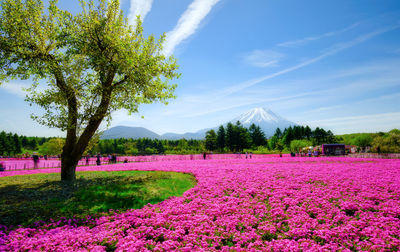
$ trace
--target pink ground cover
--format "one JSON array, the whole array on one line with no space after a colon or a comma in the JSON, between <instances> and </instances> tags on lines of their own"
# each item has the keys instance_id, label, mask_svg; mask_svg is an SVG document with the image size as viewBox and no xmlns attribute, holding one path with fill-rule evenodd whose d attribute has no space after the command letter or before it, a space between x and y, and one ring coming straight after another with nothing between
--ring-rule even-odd
<instances>
[{"instance_id":1,"label":"pink ground cover","mask_svg":"<svg viewBox=\"0 0 400 252\"><path fill-rule=\"evenodd\" d=\"M186 160L203 160L203 154L194 154L192 155L158 155L136 156L117 156L117 162L121 162L125 161L132 162L152 162L163 161ZM34 163L32 158L7 158L3 159L0 159L0 162L6 171L16 170L37 169L37 168L34 168ZM37 165L38 168L54 168L61 167L61 161L56 158L50 158L47 160L41 158ZM229 159L246 158L245 154L212 154L208 153L206 159ZM82 159L78 162L78 166L82 166L87 165L96 166L96 157L90 157L87 163L86 158L82 156ZM252 155L252 159L256 158L277 157L280 155L276 154L255 154L257 155ZM108 157L101 157L101 164L108 164L109 162ZM284 156L288 156L288 154L283 154Z\"/></svg>"},{"instance_id":2,"label":"pink ground cover","mask_svg":"<svg viewBox=\"0 0 400 252\"><path fill-rule=\"evenodd\" d=\"M261 250L266 251L310 251L333 250L351 251L360 250L391 250L396 251L400 249L400 160L336 158L283 158L190 160L134 163L77 168L80 170L156 170L185 172L194 174L198 182L197 186L189 190L181 197L173 197L155 205L148 205L141 209L129 211L95 219L95 224L88 226L77 226L72 219L70 224L49 223L37 228L21 228L8 232L0 233L0 251L40 250L67 251L103 251L107 249L119 251L145 251L149 250L162 251L210 251L214 250L233 251ZM43 169L39 170L6 172L2 174L14 175L56 171L58 169Z\"/></svg>"}]
</instances>

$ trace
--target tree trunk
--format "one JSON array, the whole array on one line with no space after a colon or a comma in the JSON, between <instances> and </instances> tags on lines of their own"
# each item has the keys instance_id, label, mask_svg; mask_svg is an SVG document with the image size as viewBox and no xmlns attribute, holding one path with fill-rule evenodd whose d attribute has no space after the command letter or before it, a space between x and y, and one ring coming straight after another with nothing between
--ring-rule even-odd
<instances>
[{"instance_id":1,"label":"tree trunk","mask_svg":"<svg viewBox=\"0 0 400 252\"><path fill-rule=\"evenodd\" d=\"M68 156L68 154L63 152L61 160L61 180L64 181L73 181L76 179L76 175L75 170L76 172L76 167L80 158L81 157L73 157L70 152Z\"/></svg>"},{"instance_id":2,"label":"tree trunk","mask_svg":"<svg viewBox=\"0 0 400 252\"><path fill-rule=\"evenodd\" d=\"M61 181L72 181L76 179L75 170L76 172L76 167L90 141L91 138L96 131L101 121L95 125L90 125L86 128L92 129L88 133L81 136L78 142L74 142L76 138L71 137L72 140L68 140L68 135L61 157Z\"/></svg>"},{"instance_id":3,"label":"tree trunk","mask_svg":"<svg viewBox=\"0 0 400 252\"><path fill-rule=\"evenodd\" d=\"M73 152L75 145L76 145L74 137L72 137L68 134L67 133L66 143L65 143L61 157L61 180L64 181L72 181L76 179L75 172L77 164L80 158Z\"/></svg>"},{"instance_id":4,"label":"tree trunk","mask_svg":"<svg viewBox=\"0 0 400 252\"><path fill-rule=\"evenodd\" d=\"M77 140L77 127L78 111L76 97L72 90L65 90L70 92L68 103L68 126L66 140L63 150L61 160L61 181L72 181L76 179L75 170L76 172L76 167L91 139L95 133L106 114L110 103L112 88L111 87L115 72L113 72L109 81L105 84L103 84L103 88L101 101L94 114L89 120L87 125L80 137Z\"/></svg>"},{"instance_id":5,"label":"tree trunk","mask_svg":"<svg viewBox=\"0 0 400 252\"><path fill-rule=\"evenodd\" d=\"M74 150L76 146L76 132L75 128L71 127L67 131L66 141L64 146L63 149L61 157L61 181L72 181L76 179L75 173L77 164L80 158L80 155L74 153Z\"/></svg>"},{"instance_id":6,"label":"tree trunk","mask_svg":"<svg viewBox=\"0 0 400 252\"><path fill-rule=\"evenodd\" d=\"M61 181L72 181L76 179L75 173L76 167L84 152L89 143L90 140L95 133L104 117L108 107L109 103L109 99L106 99L106 103L99 106L99 111L89 122L82 135L80 136L78 142L74 131L68 131L66 141L61 158Z\"/></svg>"}]
</instances>

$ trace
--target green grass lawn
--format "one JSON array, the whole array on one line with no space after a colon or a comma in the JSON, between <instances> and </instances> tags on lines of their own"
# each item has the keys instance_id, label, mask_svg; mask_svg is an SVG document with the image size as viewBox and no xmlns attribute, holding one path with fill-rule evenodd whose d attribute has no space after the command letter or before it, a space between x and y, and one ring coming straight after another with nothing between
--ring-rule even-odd
<instances>
[{"instance_id":1,"label":"green grass lawn","mask_svg":"<svg viewBox=\"0 0 400 252\"><path fill-rule=\"evenodd\" d=\"M172 196L180 196L187 190L195 186L196 180L192 175L188 174L170 172L150 171L117 171L113 172L77 172L77 180L73 183L60 183L60 174L54 173L4 177L0 177L0 225L13 226L17 225L28 226L38 221L58 220L63 217L82 219L89 215L93 216L106 215L111 209L122 211L134 208L140 208L149 203L154 204L162 201Z\"/></svg>"}]
</instances>

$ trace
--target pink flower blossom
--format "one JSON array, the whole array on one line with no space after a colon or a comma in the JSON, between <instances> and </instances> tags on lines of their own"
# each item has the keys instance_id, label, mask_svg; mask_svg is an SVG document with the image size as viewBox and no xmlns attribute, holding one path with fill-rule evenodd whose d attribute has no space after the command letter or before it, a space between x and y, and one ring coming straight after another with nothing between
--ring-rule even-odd
<instances>
[{"instance_id":1,"label":"pink flower blossom","mask_svg":"<svg viewBox=\"0 0 400 252\"><path fill-rule=\"evenodd\" d=\"M77 226L72 219L69 225L67 220L59 222L46 220L36 228L20 228L10 231L0 231L0 251L40 250L95 251L104 251L109 248L118 251L208 251L213 250L232 251L303 251L400 250L400 160L337 158L301 158L265 156L254 155L252 160L239 158L235 155L216 155L210 160L192 160L186 156L177 156L169 159L163 158L133 163L110 165L78 167L77 171L154 170L182 172L194 174L198 182L196 186L184 193L182 197L172 197L158 204L148 204L144 208L121 213L116 211L113 215L91 220L92 226ZM60 171L51 167L47 169L0 172L0 176L8 176Z\"/></svg>"}]
</instances>

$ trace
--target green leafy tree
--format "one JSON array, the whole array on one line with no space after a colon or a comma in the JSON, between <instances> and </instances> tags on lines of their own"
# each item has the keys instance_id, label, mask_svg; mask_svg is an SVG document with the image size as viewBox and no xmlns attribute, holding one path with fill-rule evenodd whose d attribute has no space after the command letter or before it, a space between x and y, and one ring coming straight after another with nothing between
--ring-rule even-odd
<instances>
[{"instance_id":1,"label":"green leafy tree","mask_svg":"<svg viewBox=\"0 0 400 252\"><path fill-rule=\"evenodd\" d=\"M149 155L154 154L158 153L157 152L157 149L149 147L148 147L146 148L145 149L145 154Z\"/></svg>"},{"instance_id":2,"label":"green leafy tree","mask_svg":"<svg viewBox=\"0 0 400 252\"><path fill-rule=\"evenodd\" d=\"M255 147L262 146L266 144L266 138L264 133L259 126L257 126L254 124L253 124L249 126L249 131L251 139L251 144Z\"/></svg>"},{"instance_id":3,"label":"green leafy tree","mask_svg":"<svg viewBox=\"0 0 400 252\"><path fill-rule=\"evenodd\" d=\"M328 130L326 133L325 140L324 138L324 143L325 143L329 144L338 142L338 140L335 136L331 130Z\"/></svg>"},{"instance_id":4,"label":"green leafy tree","mask_svg":"<svg viewBox=\"0 0 400 252\"><path fill-rule=\"evenodd\" d=\"M240 151L241 151L245 148L249 148L251 140L248 130L241 125L240 121L237 121L235 127L234 125L235 145L235 150Z\"/></svg>"},{"instance_id":5,"label":"green leafy tree","mask_svg":"<svg viewBox=\"0 0 400 252\"><path fill-rule=\"evenodd\" d=\"M21 141L19 136L16 134L14 134L13 137L14 146L15 154L19 154L22 153L21 145Z\"/></svg>"},{"instance_id":6,"label":"green leafy tree","mask_svg":"<svg viewBox=\"0 0 400 252\"><path fill-rule=\"evenodd\" d=\"M280 128L277 128L274 134L274 136L278 137L276 138L281 138L282 136L282 132Z\"/></svg>"},{"instance_id":7,"label":"green leafy tree","mask_svg":"<svg viewBox=\"0 0 400 252\"><path fill-rule=\"evenodd\" d=\"M6 151L9 156L13 154L15 154L15 148L13 134L11 133L7 133L6 136L5 147Z\"/></svg>"},{"instance_id":8,"label":"green leafy tree","mask_svg":"<svg viewBox=\"0 0 400 252\"><path fill-rule=\"evenodd\" d=\"M178 77L176 60L172 57L167 58L161 53L164 36L157 40L152 36L144 38L141 20L137 18L136 27L130 26L124 17L118 0L98 0L96 7L93 0L88 2L81 0L82 12L74 16L69 12L61 10L57 7L57 0L49 0L47 11L42 0L2 0L1 4L0 17L0 83L12 79L33 79L34 83L29 90L28 102L39 105L45 112L43 116L33 116L39 123L66 131L66 139L61 158L61 180L75 180L76 166L94 134L103 120L111 121L111 112L120 109L125 109L130 113L137 112L139 104L160 101L166 103L166 99L173 98L175 85L168 85L169 81ZM47 89L42 92L38 90L39 80L47 80Z\"/></svg>"},{"instance_id":9,"label":"green leafy tree","mask_svg":"<svg viewBox=\"0 0 400 252\"><path fill-rule=\"evenodd\" d=\"M212 151L214 151L217 147L217 136L214 130L212 129L206 132L205 141L206 149Z\"/></svg>"},{"instance_id":10,"label":"green leafy tree","mask_svg":"<svg viewBox=\"0 0 400 252\"><path fill-rule=\"evenodd\" d=\"M229 122L227 125L226 132L226 145L231 152L233 152L235 148L235 135L234 128L233 124Z\"/></svg>"},{"instance_id":11,"label":"green leafy tree","mask_svg":"<svg viewBox=\"0 0 400 252\"><path fill-rule=\"evenodd\" d=\"M281 153L284 148L284 143L281 141L277 141L276 145L276 149L280 151Z\"/></svg>"},{"instance_id":12,"label":"green leafy tree","mask_svg":"<svg viewBox=\"0 0 400 252\"><path fill-rule=\"evenodd\" d=\"M290 142L294 139L293 128L290 126L289 128L285 129L285 133L283 137L282 136L282 141L285 146L290 147Z\"/></svg>"},{"instance_id":13,"label":"green leafy tree","mask_svg":"<svg viewBox=\"0 0 400 252\"><path fill-rule=\"evenodd\" d=\"M136 143L134 142L128 142L124 144L124 154L133 155L138 155L139 152L137 148L136 147Z\"/></svg>"},{"instance_id":14,"label":"green leafy tree","mask_svg":"<svg viewBox=\"0 0 400 252\"><path fill-rule=\"evenodd\" d=\"M117 139L114 139L113 144L113 151L111 152L115 153L118 153L118 143Z\"/></svg>"},{"instance_id":15,"label":"green leafy tree","mask_svg":"<svg viewBox=\"0 0 400 252\"><path fill-rule=\"evenodd\" d=\"M165 152L165 149L162 142L161 141L157 141L157 145L156 148L158 153L160 154Z\"/></svg>"},{"instance_id":16,"label":"green leafy tree","mask_svg":"<svg viewBox=\"0 0 400 252\"><path fill-rule=\"evenodd\" d=\"M293 126L293 139L302 139L303 137L304 127L302 126Z\"/></svg>"},{"instance_id":17,"label":"green leafy tree","mask_svg":"<svg viewBox=\"0 0 400 252\"><path fill-rule=\"evenodd\" d=\"M33 138L29 139L28 144L28 148L31 150L36 150L38 146L37 140L34 136Z\"/></svg>"},{"instance_id":18,"label":"green leafy tree","mask_svg":"<svg viewBox=\"0 0 400 252\"><path fill-rule=\"evenodd\" d=\"M362 149L366 149L365 148L372 145L373 138L368 134L362 134L356 137L352 140L352 144L362 148Z\"/></svg>"},{"instance_id":19,"label":"green leafy tree","mask_svg":"<svg viewBox=\"0 0 400 252\"><path fill-rule=\"evenodd\" d=\"M4 155L6 152L6 146L7 136L5 131L1 131L0 134L0 155Z\"/></svg>"},{"instance_id":20,"label":"green leafy tree","mask_svg":"<svg viewBox=\"0 0 400 252\"><path fill-rule=\"evenodd\" d=\"M188 145L188 141L185 139L180 139L179 141L178 139L178 143L177 147L181 150L187 149Z\"/></svg>"},{"instance_id":21,"label":"green leafy tree","mask_svg":"<svg viewBox=\"0 0 400 252\"><path fill-rule=\"evenodd\" d=\"M100 133L96 132L92 137L89 142L83 154L84 155L86 156L87 155L90 153L93 154L97 153L100 151L95 147L97 146L100 139Z\"/></svg>"},{"instance_id":22,"label":"green leafy tree","mask_svg":"<svg viewBox=\"0 0 400 252\"><path fill-rule=\"evenodd\" d=\"M226 136L224 127L221 125L218 130L217 135L217 148L222 152L224 149L225 148Z\"/></svg>"},{"instance_id":23,"label":"green leafy tree","mask_svg":"<svg viewBox=\"0 0 400 252\"><path fill-rule=\"evenodd\" d=\"M298 152L303 148L307 147L312 146L312 142L308 140L292 140L290 144L290 150L294 152Z\"/></svg>"},{"instance_id":24,"label":"green leafy tree","mask_svg":"<svg viewBox=\"0 0 400 252\"><path fill-rule=\"evenodd\" d=\"M64 146L65 142L65 140L61 138L53 138L48 141L44 143L39 148L39 152L44 155L57 155L61 154L63 146Z\"/></svg>"},{"instance_id":25,"label":"green leafy tree","mask_svg":"<svg viewBox=\"0 0 400 252\"><path fill-rule=\"evenodd\" d=\"M23 148L27 148L28 146L28 142L29 144L28 139L26 136L22 136L21 140L21 144Z\"/></svg>"},{"instance_id":26,"label":"green leafy tree","mask_svg":"<svg viewBox=\"0 0 400 252\"><path fill-rule=\"evenodd\" d=\"M310 127L308 126L307 125L304 129L304 136L309 140L312 136L312 131Z\"/></svg>"},{"instance_id":27,"label":"green leafy tree","mask_svg":"<svg viewBox=\"0 0 400 252\"><path fill-rule=\"evenodd\" d=\"M327 132L322 128L316 127L312 134L313 136L313 145L319 145L323 143L327 136Z\"/></svg>"},{"instance_id":28,"label":"green leafy tree","mask_svg":"<svg viewBox=\"0 0 400 252\"><path fill-rule=\"evenodd\" d=\"M386 144L391 147L389 147L389 152L396 153L400 153L400 130L398 129L394 129L390 131L389 130L388 136L386 139Z\"/></svg>"},{"instance_id":29,"label":"green leafy tree","mask_svg":"<svg viewBox=\"0 0 400 252\"><path fill-rule=\"evenodd\" d=\"M271 140L270 138L268 142L269 148L269 149L273 150L276 149L277 143L279 142L279 138L275 135L271 137Z\"/></svg>"},{"instance_id":30,"label":"green leafy tree","mask_svg":"<svg viewBox=\"0 0 400 252\"><path fill-rule=\"evenodd\" d=\"M398 129L394 129L390 131L389 130L388 134L379 134L373 139L372 144L374 150L377 151L379 147L379 152L388 153L400 153L400 130Z\"/></svg>"},{"instance_id":31,"label":"green leafy tree","mask_svg":"<svg viewBox=\"0 0 400 252\"><path fill-rule=\"evenodd\" d=\"M50 139L46 139L45 137L39 137L41 138L37 138L38 145L41 145Z\"/></svg>"}]
</instances>

